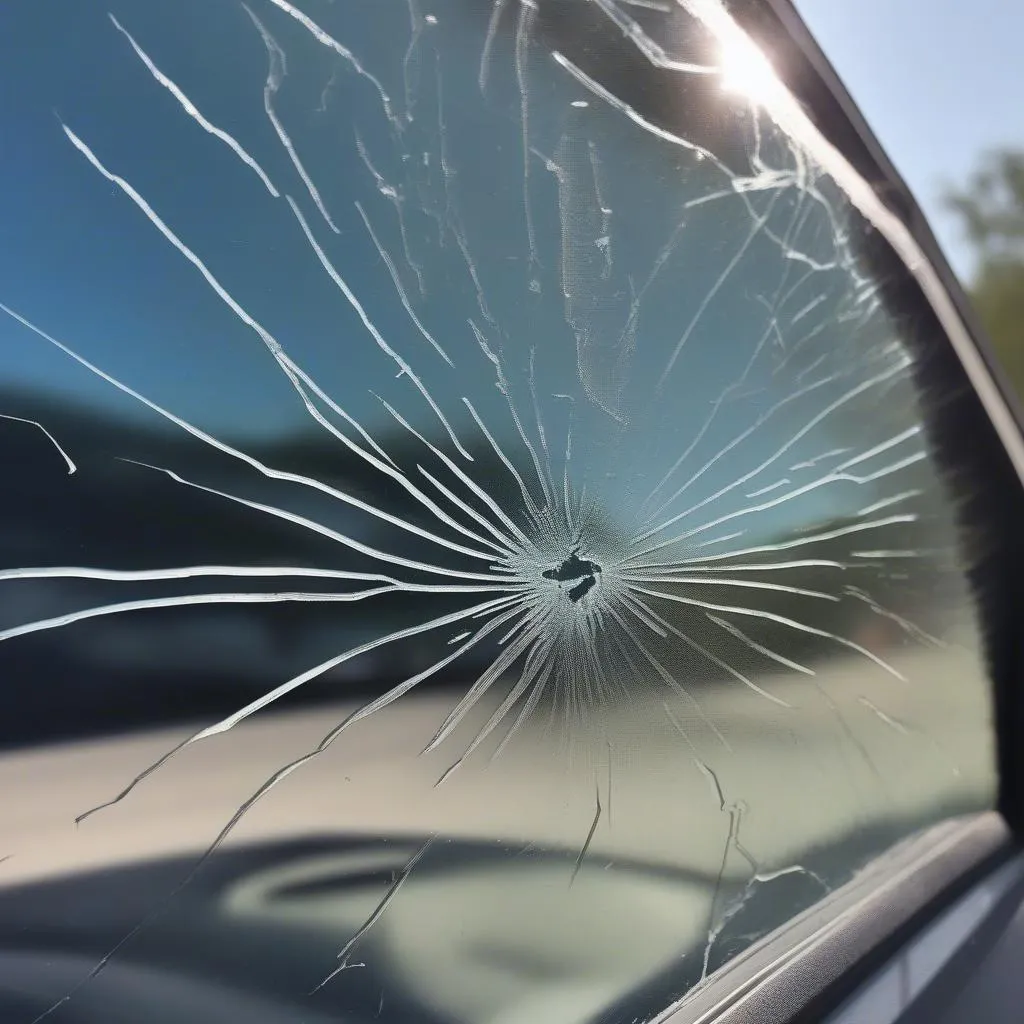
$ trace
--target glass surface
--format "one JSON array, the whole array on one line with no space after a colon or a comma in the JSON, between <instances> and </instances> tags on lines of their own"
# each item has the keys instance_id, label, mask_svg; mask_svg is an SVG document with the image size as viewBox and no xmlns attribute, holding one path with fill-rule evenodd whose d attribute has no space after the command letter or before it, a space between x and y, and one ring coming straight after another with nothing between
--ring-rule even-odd
<instances>
[{"instance_id":1,"label":"glass surface","mask_svg":"<svg viewBox=\"0 0 1024 1024\"><path fill-rule=\"evenodd\" d=\"M956 480L944 480L928 442L916 372L925 321L896 301L907 274L795 130L792 106L768 65L717 3L421 0L177 0L163 3L15 0L0 7L0 310L0 742L0 990L19 1000L20 1020L112 1020L125 999L145 1021L208 1019L233 1020L516 1022L645 1020L908 834L947 816L992 806L994 785L988 683L955 524Z\"/></svg>"}]
</instances>

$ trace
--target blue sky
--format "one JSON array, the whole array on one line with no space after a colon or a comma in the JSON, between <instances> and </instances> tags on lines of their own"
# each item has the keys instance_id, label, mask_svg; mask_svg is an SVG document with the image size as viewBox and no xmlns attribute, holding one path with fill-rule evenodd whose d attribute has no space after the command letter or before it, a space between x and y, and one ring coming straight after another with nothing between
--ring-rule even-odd
<instances>
[{"instance_id":1,"label":"blue sky","mask_svg":"<svg viewBox=\"0 0 1024 1024\"><path fill-rule=\"evenodd\" d=\"M1024 144L1024 66L1020 52L1024 31L1024 4L1018 0L795 0L797 6L926 212L957 272L968 277L972 263L954 220L940 208L939 197L944 183L964 181L981 153L994 146Z\"/></svg>"}]
</instances>

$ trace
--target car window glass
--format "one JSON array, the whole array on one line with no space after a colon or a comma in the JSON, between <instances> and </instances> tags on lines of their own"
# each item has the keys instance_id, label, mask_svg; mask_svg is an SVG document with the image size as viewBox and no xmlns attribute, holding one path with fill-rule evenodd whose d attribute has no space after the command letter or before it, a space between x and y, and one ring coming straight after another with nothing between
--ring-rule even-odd
<instances>
[{"instance_id":1,"label":"car window glass","mask_svg":"<svg viewBox=\"0 0 1024 1024\"><path fill-rule=\"evenodd\" d=\"M9 2L0 15L4 153L0 161L0 456L5 484L0 516L1 899L33 949L86 951L80 966L42 971L37 1003L94 999L109 965L167 964L327 1015L436 1021L631 1020L682 994L907 835L946 817L992 806L994 786L988 681L956 523L957 482L938 468L917 373L924 328L895 295L906 274L831 171L796 135L798 109L722 6L713 3L387 0L66 4Z\"/></svg>"}]
</instances>

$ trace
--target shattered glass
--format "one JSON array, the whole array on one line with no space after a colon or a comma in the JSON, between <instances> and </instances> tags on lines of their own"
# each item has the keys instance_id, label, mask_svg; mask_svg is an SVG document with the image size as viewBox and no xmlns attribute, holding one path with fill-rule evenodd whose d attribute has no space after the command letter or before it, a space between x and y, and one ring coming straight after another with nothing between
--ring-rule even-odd
<instances>
[{"instance_id":1,"label":"shattered glass","mask_svg":"<svg viewBox=\"0 0 1024 1024\"><path fill-rule=\"evenodd\" d=\"M800 111L723 5L712 0L178 0L174 3L15 1L0 11L4 151L0 159L0 449L5 483L0 542L0 671L2 706L0 896L78 873L182 858L160 885L109 884L117 914L81 970L44 975L37 994L60 1022L107 985L122 962L160 956L159 929L185 926L202 890L221 935L262 935L233 949L227 977L316 1013L426 1021L642 1021L837 887L898 840L945 817L991 806L994 790L988 685L956 522L956 483L940 472L915 371L923 338L893 290L906 274L825 151L800 135ZM265 860L207 891L203 881L240 851L312 836L318 844Z\"/></svg>"}]
</instances>

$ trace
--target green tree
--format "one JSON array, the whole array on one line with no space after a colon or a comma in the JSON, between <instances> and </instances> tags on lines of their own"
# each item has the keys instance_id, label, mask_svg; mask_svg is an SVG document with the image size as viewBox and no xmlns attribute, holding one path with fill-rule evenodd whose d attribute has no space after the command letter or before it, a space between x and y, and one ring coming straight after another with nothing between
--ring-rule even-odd
<instances>
[{"instance_id":1,"label":"green tree","mask_svg":"<svg viewBox=\"0 0 1024 1024\"><path fill-rule=\"evenodd\" d=\"M1001 150L987 154L962 190L949 190L945 196L946 205L959 216L966 235L975 252L976 270L971 285L971 293L977 310L1005 369L1019 393L1024 397L1024 151Z\"/></svg>"}]
</instances>

